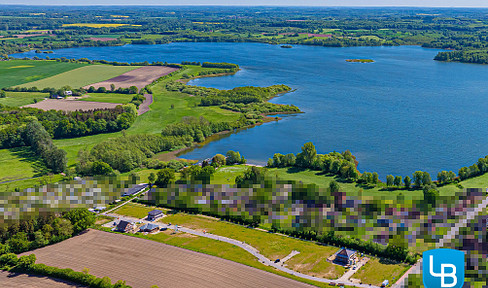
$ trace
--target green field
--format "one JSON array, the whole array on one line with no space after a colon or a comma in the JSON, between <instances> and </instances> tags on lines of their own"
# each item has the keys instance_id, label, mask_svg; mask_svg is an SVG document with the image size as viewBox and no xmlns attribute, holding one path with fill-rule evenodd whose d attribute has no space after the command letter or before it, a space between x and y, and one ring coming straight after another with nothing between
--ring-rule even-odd
<instances>
[{"instance_id":1,"label":"green field","mask_svg":"<svg viewBox=\"0 0 488 288\"><path fill-rule=\"evenodd\" d=\"M360 268L356 274L354 274L352 278L359 279L364 283L373 285L380 286L384 280L388 280L392 285L411 267L405 264L389 264L377 258L373 258L368 261L364 266Z\"/></svg>"},{"instance_id":2,"label":"green field","mask_svg":"<svg viewBox=\"0 0 488 288\"><path fill-rule=\"evenodd\" d=\"M19 60L12 60L8 61L0 61L0 88L14 86L42 79L78 68L86 66L86 64L72 63L67 63L52 61Z\"/></svg>"},{"instance_id":3,"label":"green field","mask_svg":"<svg viewBox=\"0 0 488 288\"><path fill-rule=\"evenodd\" d=\"M148 207L141 204L133 203L129 203L124 205L113 212L119 214L137 218L143 218L147 216L149 212L155 209L161 210L162 211L166 213L169 209L162 208Z\"/></svg>"},{"instance_id":4,"label":"green field","mask_svg":"<svg viewBox=\"0 0 488 288\"><path fill-rule=\"evenodd\" d=\"M44 171L45 169L43 162L39 160L33 152L27 147L19 147L21 148L4 149L0 149L0 163L2 163L2 169L0 169L0 183L3 182L34 177L36 175Z\"/></svg>"},{"instance_id":5,"label":"green field","mask_svg":"<svg viewBox=\"0 0 488 288\"><path fill-rule=\"evenodd\" d=\"M132 70L139 68L138 66L122 66L100 65L88 65L44 79L19 85L19 87L36 87L40 89L47 88L60 88L65 86L69 86L73 88L79 88L87 85L92 84L110 79Z\"/></svg>"},{"instance_id":6,"label":"green field","mask_svg":"<svg viewBox=\"0 0 488 288\"><path fill-rule=\"evenodd\" d=\"M134 95L127 94L111 93L89 93L84 96L87 96L78 100L81 101L100 102L107 103L118 103L125 104L129 103L132 99Z\"/></svg>"},{"instance_id":7,"label":"green field","mask_svg":"<svg viewBox=\"0 0 488 288\"><path fill-rule=\"evenodd\" d=\"M6 98L0 98L0 104L6 105L9 106L18 107L34 103L34 100L41 101L45 98L46 98L50 97L48 93L35 92L6 92Z\"/></svg>"}]
</instances>

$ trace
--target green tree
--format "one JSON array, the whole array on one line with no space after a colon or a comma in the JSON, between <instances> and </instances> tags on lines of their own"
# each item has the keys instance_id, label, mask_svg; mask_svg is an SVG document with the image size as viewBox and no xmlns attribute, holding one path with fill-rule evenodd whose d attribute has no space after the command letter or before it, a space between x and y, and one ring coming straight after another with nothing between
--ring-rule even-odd
<instances>
[{"instance_id":1,"label":"green tree","mask_svg":"<svg viewBox=\"0 0 488 288\"><path fill-rule=\"evenodd\" d=\"M411 178L409 176L405 176L404 180L404 184L407 189L409 189L411 185Z\"/></svg>"},{"instance_id":2,"label":"green tree","mask_svg":"<svg viewBox=\"0 0 488 288\"><path fill-rule=\"evenodd\" d=\"M432 182L430 174L427 172L423 172L422 179L422 184L425 185L430 185Z\"/></svg>"},{"instance_id":3,"label":"green tree","mask_svg":"<svg viewBox=\"0 0 488 288\"><path fill-rule=\"evenodd\" d=\"M30 241L28 241L27 234L24 232L18 232L18 233L11 237L7 242L8 246L10 247L11 251L17 254L24 252L29 250L30 246Z\"/></svg>"},{"instance_id":4,"label":"green tree","mask_svg":"<svg viewBox=\"0 0 488 288\"><path fill-rule=\"evenodd\" d=\"M439 196L439 190L438 192L435 188L426 186L423 191L424 197L424 201L425 201L433 206L437 205L436 204L436 202Z\"/></svg>"},{"instance_id":5,"label":"green tree","mask_svg":"<svg viewBox=\"0 0 488 288\"><path fill-rule=\"evenodd\" d=\"M335 193L340 191L340 187L338 183L334 180L332 180L329 184L329 189L331 193Z\"/></svg>"},{"instance_id":6,"label":"green tree","mask_svg":"<svg viewBox=\"0 0 488 288\"><path fill-rule=\"evenodd\" d=\"M386 179L387 181L387 183L386 183L388 187L391 186L395 185L394 184L394 176L392 175L387 175Z\"/></svg>"},{"instance_id":7,"label":"green tree","mask_svg":"<svg viewBox=\"0 0 488 288\"><path fill-rule=\"evenodd\" d=\"M402 181L402 177L400 176L395 176L394 181L394 185L398 187L401 185Z\"/></svg>"},{"instance_id":8,"label":"green tree","mask_svg":"<svg viewBox=\"0 0 488 288\"><path fill-rule=\"evenodd\" d=\"M71 237L73 233L73 226L69 220L68 219L60 218L56 218L54 222L53 223L53 233L63 238Z\"/></svg>"},{"instance_id":9,"label":"green tree","mask_svg":"<svg viewBox=\"0 0 488 288\"><path fill-rule=\"evenodd\" d=\"M263 167L251 166L242 174L244 175L238 175L235 180L235 181L237 185L250 184L260 183L264 181L265 178L267 173L267 169Z\"/></svg>"},{"instance_id":10,"label":"green tree","mask_svg":"<svg viewBox=\"0 0 488 288\"><path fill-rule=\"evenodd\" d=\"M226 161L227 165L240 164L244 164L245 162L245 160L243 156L241 156L239 152L236 152L231 150L226 153Z\"/></svg>"},{"instance_id":11,"label":"green tree","mask_svg":"<svg viewBox=\"0 0 488 288\"><path fill-rule=\"evenodd\" d=\"M26 269L33 265L36 261L36 256L33 254L29 254L31 255L26 255L19 257L17 264L17 268L18 267L22 269Z\"/></svg>"},{"instance_id":12,"label":"green tree","mask_svg":"<svg viewBox=\"0 0 488 288\"><path fill-rule=\"evenodd\" d=\"M16 254L12 253L8 253L0 256L0 264L6 265L12 267L16 266L18 262L18 258Z\"/></svg>"},{"instance_id":13,"label":"green tree","mask_svg":"<svg viewBox=\"0 0 488 288\"><path fill-rule=\"evenodd\" d=\"M110 88L112 92L115 91L115 84L111 83L113 84L110 84Z\"/></svg>"},{"instance_id":14,"label":"green tree","mask_svg":"<svg viewBox=\"0 0 488 288\"><path fill-rule=\"evenodd\" d=\"M149 176L148 175L148 180L151 185L153 184L156 179L156 177L155 173L151 172Z\"/></svg>"},{"instance_id":15,"label":"green tree","mask_svg":"<svg viewBox=\"0 0 488 288\"><path fill-rule=\"evenodd\" d=\"M314 160L317 155L317 152L315 147L312 142L307 142L301 147L302 152L297 155L297 158L300 158L301 165L306 168L310 168L311 167Z\"/></svg>"},{"instance_id":16,"label":"green tree","mask_svg":"<svg viewBox=\"0 0 488 288\"><path fill-rule=\"evenodd\" d=\"M6 92L4 90L0 90L0 98L5 98L6 96Z\"/></svg>"},{"instance_id":17,"label":"green tree","mask_svg":"<svg viewBox=\"0 0 488 288\"><path fill-rule=\"evenodd\" d=\"M88 228L94 224L95 222L95 215L85 208L79 208L81 209L77 209L71 210L63 215L63 218L68 219L71 223L73 227L74 233L78 233Z\"/></svg>"},{"instance_id":18,"label":"green tree","mask_svg":"<svg viewBox=\"0 0 488 288\"><path fill-rule=\"evenodd\" d=\"M379 182L379 176L377 172L373 172L372 175L372 179L371 183L376 184Z\"/></svg>"},{"instance_id":19,"label":"green tree","mask_svg":"<svg viewBox=\"0 0 488 288\"><path fill-rule=\"evenodd\" d=\"M421 171L415 171L413 175L413 181L415 186L417 187L421 187L423 182L424 173Z\"/></svg>"},{"instance_id":20,"label":"green tree","mask_svg":"<svg viewBox=\"0 0 488 288\"><path fill-rule=\"evenodd\" d=\"M175 180L175 172L173 169L167 168L165 168L157 172L157 179L155 183L158 187L165 187L169 184Z\"/></svg>"},{"instance_id":21,"label":"green tree","mask_svg":"<svg viewBox=\"0 0 488 288\"><path fill-rule=\"evenodd\" d=\"M37 248L45 246L49 243L47 239L44 236L42 232L43 231L37 231L35 232L34 233L34 237L33 246Z\"/></svg>"},{"instance_id":22,"label":"green tree","mask_svg":"<svg viewBox=\"0 0 488 288\"><path fill-rule=\"evenodd\" d=\"M283 158L283 165L286 167L290 167L295 165L296 161L296 156L292 153L288 153L290 154L286 154Z\"/></svg>"},{"instance_id":23,"label":"green tree","mask_svg":"<svg viewBox=\"0 0 488 288\"><path fill-rule=\"evenodd\" d=\"M112 167L108 164L104 162L100 161L96 161L92 163L92 174L95 175L109 175L113 173L113 171Z\"/></svg>"},{"instance_id":24,"label":"green tree","mask_svg":"<svg viewBox=\"0 0 488 288\"><path fill-rule=\"evenodd\" d=\"M212 159L212 164L213 164L217 167L223 166L226 165L226 157L224 155L220 154L216 154Z\"/></svg>"}]
</instances>

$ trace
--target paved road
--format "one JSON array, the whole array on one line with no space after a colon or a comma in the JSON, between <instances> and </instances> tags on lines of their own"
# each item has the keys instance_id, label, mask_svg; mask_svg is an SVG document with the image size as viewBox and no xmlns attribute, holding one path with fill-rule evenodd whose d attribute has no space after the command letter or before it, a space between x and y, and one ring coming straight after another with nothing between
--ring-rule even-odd
<instances>
[{"instance_id":1,"label":"paved road","mask_svg":"<svg viewBox=\"0 0 488 288\"><path fill-rule=\"evenodd\" d=\"M229 238L212 234L210 233L205 233L184 227L166 224L162 223L161 227L166 227L169 229L176 230L190 234L196 235L201 237L205 237L211 239L228 243L236 246L241 248L245 250L257 258L262 263L294 276L306 279L324 283L342 283L346 285L351 286L363 288L379 288L378 286L363 284L358 284L348 281L343 281L333 280L315 277L294 271L283 266L281 262L275 263L267 258L263 255L259 253L257 249L244 242ZM132 221L136 221L144 223L148 223L159 224L147 220L130 217L123 216L116 214L106 214L107 216L116 217L121 220ZM109 222L108 225L111 225L112 222Z\"/></svg>"},{"instance_id":2,"label":"paved road","mask_svg":"<svg viewBox=\"0 0 488 288\"><path fill-rule=\"evenodd\" d=\"M455 224L451 229L444 237L440 239L435 248L442 248L446 242L449 242L459 234L459 229L462 227L466 227L471 220L472 220L488 206L488 197L482 201L476 208L471 211L468 211L465 218ZM405 281L410 274L421 274L422 268L422 258L417 263L406 272L392 287L396 288L405 287Z\"/></svg>"}]
</instances>

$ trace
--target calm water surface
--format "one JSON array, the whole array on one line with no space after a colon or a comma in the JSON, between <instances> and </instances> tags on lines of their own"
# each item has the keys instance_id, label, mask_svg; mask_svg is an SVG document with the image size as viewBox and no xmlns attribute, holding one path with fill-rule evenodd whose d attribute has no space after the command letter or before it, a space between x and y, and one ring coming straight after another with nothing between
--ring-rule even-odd
<instances>
[{"instance_id":1,"label":"calm water surface","mask_svg":"<svg viewBox=\"0 0 488 288\"><path fill-rule=\"evenodd\" d=\"M304 114L285 116L282 121L269 123L228 136L185 154L182 158L201 159L232 149L240 151L251 163L263 164L275 153L299 152L301 146L308 141L313 141L320 153L349 149L358 158L360 171L377 171L383 179L388 174L409 175L416 170L426 170L435 176L439 170L452 170L456 172L462 166L470 165L488 153L488 143L486 110L488 106L488 66L456 63L441 63L432 60L438 50L407 46L401 47L370 47L330 48L306 46L296 46L292 49L283 49L278 46L250 43L175 43L167 45L75 48L57 50L49 57L87 58L129 62L138 61L165 61L170 62L193 61L227 62L239 64L243 70L232 76L196 79L189 84L226 89L244 85L265 86L276 84L286 84L297 90L272 100L273 103L293 104L304 110ZM371 64L349 63L344 61L351 58L369 58L377 61ZM31 57L36 56L33 51L21 55Z\"/></svg>"}]
</instances>

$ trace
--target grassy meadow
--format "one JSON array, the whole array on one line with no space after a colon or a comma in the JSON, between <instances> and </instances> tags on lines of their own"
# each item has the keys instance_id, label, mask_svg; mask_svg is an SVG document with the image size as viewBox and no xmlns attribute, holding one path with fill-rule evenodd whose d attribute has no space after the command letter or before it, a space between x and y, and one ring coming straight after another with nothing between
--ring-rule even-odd
<instances>
[{"instance_id":1,"label":"grassy meadow","mask_svg":"<svg viewBox=\"0 0 488 288\"><path fill-rule=\"evenodd\" d=\"M20 60L12 60L8 61L0 61L0 88L10 87L47 78L55 75L86 66L88 64L71 63L67 63L52 61ZM32 85L28 85L25 87L32 87Z\"/></svg>"},{"instance_id":2,"label":"grassy meadow","mask_svg":"<svg viewBox=\"0 0 488 288\"><path fill-rule=\"evenodd\" d=\"M134 95L129 94L109 93L89 93L83 96L83 98L79 99L79 101L100 102L107 103L118 103L125 104L129 103L132 99Z\"/></svg>"},{"instance_id":3,"label":"grassy meadow","mask_svg":"<svg viewBox=\"0 0 488 288\"><path fill-rule=\"evenodd\" d=\"M0 183L3 182L16 180L34 177L42 172L46 169L42 161L38 159L34 153L27 147L19 147L21 148L4 149L0 149L0 163L2 163L3 169L0 169ZM8 167L8 170L3 168Z\"/></svg>"},{"instance_id":4,"label":"grassy meadow","mask_svg":"<svg viewBox=\"0 0 488 288\"><path fill-rule=\"evenodd\" d=\"M0 98L0 104L1 104L14 107L19 107L31 104L33 104L35 100L40 101L41 101L45 98L49 98L49 93L33 92L6 92L6 98Z\"/></svg>"}]
</instances>

